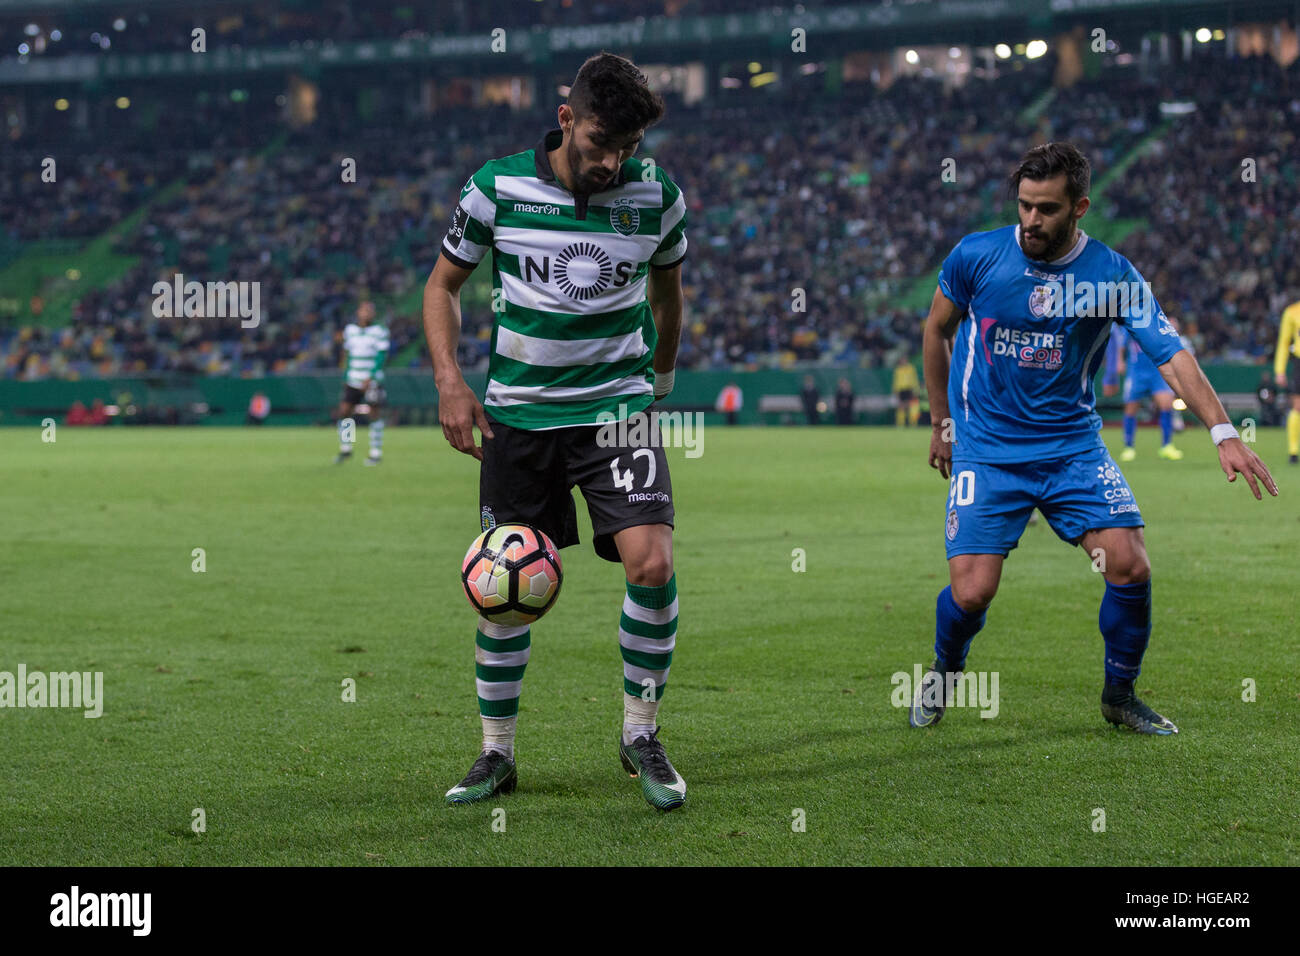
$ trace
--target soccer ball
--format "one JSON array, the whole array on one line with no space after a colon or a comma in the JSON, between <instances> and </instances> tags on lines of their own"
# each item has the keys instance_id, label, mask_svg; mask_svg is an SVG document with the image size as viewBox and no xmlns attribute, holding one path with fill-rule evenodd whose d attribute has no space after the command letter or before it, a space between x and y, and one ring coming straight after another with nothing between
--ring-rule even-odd
<instances>
[{"instance_id":1,"label":"soccer ball","mask_svg":"<svg viewBox=\"0 0 1300 956\"><path fill-rule=\"evenodd\" d=\"M493 623L509 626L531 624L553 606L560 590L563 575L559 553L551 539L542 531L526 524L504 524L484 532L473 541L463 562L461 576L466 595L477 613Z\"/></svg>"}]
</instances>

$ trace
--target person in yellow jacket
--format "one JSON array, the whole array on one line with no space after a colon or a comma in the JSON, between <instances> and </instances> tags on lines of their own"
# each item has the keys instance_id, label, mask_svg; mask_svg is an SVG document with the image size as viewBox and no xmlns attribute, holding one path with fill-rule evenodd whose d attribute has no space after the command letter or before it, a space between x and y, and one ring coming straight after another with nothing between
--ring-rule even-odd
<instances>
[{"instance_id":1,"label":"person in yellow jacket","mask_svg":"<svg viewBox=\"0 0 1300 956\"><path fill-rule=\"evenodd\" d=\"M1287 416L1286 429L1290 464L1300 463L1300 300L1293 303L1283 311L1274 361L1274 371L1275 381L1279 389L1289 390L1291 408Z\"/></svg>"},{"instance_id":2,"label":"person in yellow jacket","mask_svg":"<svg viewBox=\"0 0 1300 956\"><path fill-rule=\"evenodd\" d=\"M891 390L897 399L896 416L896 427L916 426L919 420L920 407L918 374L908 355L903 354L894 369Z\"/></svg>"}]
</instances>

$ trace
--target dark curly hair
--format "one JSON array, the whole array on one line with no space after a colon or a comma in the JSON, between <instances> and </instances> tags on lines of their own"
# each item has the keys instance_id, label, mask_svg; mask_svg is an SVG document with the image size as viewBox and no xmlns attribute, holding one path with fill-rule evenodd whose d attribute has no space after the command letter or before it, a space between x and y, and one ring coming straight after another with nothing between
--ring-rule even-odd
<instances>
[{"instance_id":1,"label":"dark curly hair","mask_svg":"<svg viewBox=\"0 0 1300 956\"><path fill-rule=\"evenodd\" d=\"M601 130L596 140L599 146L614 142L658 122L665 113L665 105L661 96L649 89L645 75L628 59L606 52L602 52L587 59L579 70L571 86L568 103L577 118L591 117Z\"/></svg>"},{"instance_id":2,"label":"dark curly hair","mask_svg":"<svg viewBox=\"0 0 1300 956\"><path fill-rule=\"evenodd\" d=\"M1077 147L1067 142L1049 142L1032 148L1024 154L1018 165L1008 179L1008 193L1013 198L1017 198L1019 186L1022 180L1041 181L1062 174L1066 175L1066 191L1072 205L1089 193L1091 172L1089 162Z\"/></svg>"}]
</instances>

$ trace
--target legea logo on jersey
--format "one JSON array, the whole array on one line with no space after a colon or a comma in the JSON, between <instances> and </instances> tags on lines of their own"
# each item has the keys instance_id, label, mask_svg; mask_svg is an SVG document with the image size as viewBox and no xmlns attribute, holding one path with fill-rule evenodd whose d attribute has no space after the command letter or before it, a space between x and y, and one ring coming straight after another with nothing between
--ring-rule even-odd
<instances>
[{"instance_id":1,"label":"legea logo on jersey","mask_svg":"<svg viewBox=\"0 0 1300 956\"><path fill-rule=\"evenodd\" d=\"M986 318L980 320L980 334L986 360L990 365L998 357L1017 361L1019 367L1053 370L1062 368L1065 346L1065 334L1059 333L1039 332L1012 328L998 325L996 319ZM992 337L988 334L992 328Z\"/></svg>"},{"instance_id":2,"label":"legea logo on jersey","mask_svg":"<svg viewBox=\"0 0 1300 956\"><path fill-rule=\"evenodd\" d=\"M538 282L549 285L552 281L569 297L581 301L589 300L610 288L620 288L628 284L636 270L636 263L628 261L614 262L604 249L591 241L579 241L568 245L555 256L523 257L523 280L527 283Z\"/></svg>"}]
</instances>

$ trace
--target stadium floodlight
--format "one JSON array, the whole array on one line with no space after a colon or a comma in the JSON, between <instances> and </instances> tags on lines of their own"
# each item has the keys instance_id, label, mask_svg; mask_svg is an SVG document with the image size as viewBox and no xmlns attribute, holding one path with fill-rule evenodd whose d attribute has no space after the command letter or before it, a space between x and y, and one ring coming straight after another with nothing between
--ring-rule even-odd
<instances>
[{"instance_id":1,"label":"stadium floodlight","mask_svg":"<svg viewBox=\"0 0 1300 956\"><path fill-rule=\"evenodd\" d=\"M34 37L40 34L40 27L34 23L30 23L25 26L24 30L25 36Z\"/></svg>"},{"instance_id":2,"label":"stadium floodlight","mask_svg":"<svg viewBox=\"0 0 1300 956\"><path fill-rule=\"evenodd\" d=\"M1046 42L1042 40L1033 40L1027 44L1025 52L1026 57L1030 59L1036 59L1044 55L1048 51L1048 46Z\"/></svg>"},{"instance_id":3,"label":"stadium floodlight","mask_svg":"<svg viewBox=\"0 0 1300 956\"><path fill-rule=\"evenodd\" d=\"M1200 43L1209 43L1212 37L1212 33L1210 29L1202 27L1195 32L1195 38Z\"/></svg>"},{"instance_id":4,"label":"stadium floodlight","mask_svg":"<svg viewBox=\"0 0 1300 956\"><path fill-rule=\"evenodd\" d=\"M949 58L954 59L960 58L961 54L961 48L954 46L949 48L948 54Z\"/></svg>"},{"instance_id":5,"label":"stadium floodlight","mask_svg":"<svg viewBox=\"0 0 1300 956\"><path fill-rule=\"evenodd\" d=\"M912 65L916 65L919 61L919 56L916 50L910 49L905 52L905 58L906 62Z\"/></svg>"},{"instance_id":6,"label":"stadium floodlight","mask_svg":"<svg viewBox=\"0 0 1300 956\"><path fill-rule=\"evenodd\" d=\"M120 32L125 31L127 24L123 18L118 18L113 21L112 26L115 31Z\"/></svg>"},{"instance_id":7,"label":"stadium floodlight","mask_svg":"<svg viewBox=\"0 0 1300 956\"><path fill-rule=\"evenodd\" d=\"M55 42L61 41L62 37L62 31L58 29L53 29L50 34L50 39Z\"/></svg>"},{"instance_id":8,"label":"stadium floodlight","mask_svg":"<svg viewBox=\"0 0 1300 956\"><path fill-rule=\"evenodd\" d=\"M123 96L117 98L115 102L116 108L124 110L130 108L130 98Z\"/></svg>"},{"instance_id":9,"label":"stadium floodlight","mask_svg":"<svg viewBox=\"0 0 1300 956\"><path fill-rule=\"evenodd\" d=\"M29 45L25 42L20 43L17 49L20 55L27 55L30 51Z\"/></svg>"},{"instance_id":10,"label":"stadium floodlight","mask_svg":"<svg viewBox=\"0 0 1300 956\"><path fill-rule=\"evenodd\" d=\"M1004 43L999 43L994 48L995 55L1000 59L1007 59L1011 57L1012 53L1010 46Z\"/></svg>"},{"instance_id":11,"label":"stadium floodlight","mask_svg":"<svg viewBox=\"0 0 1300 956\"><path fill-rule=\"evenodd\" d=\"M60 98L55 100L55 109L59 111L66 111L69 107L69 101L65 98Z\"/></svg>"}]
</instances>

